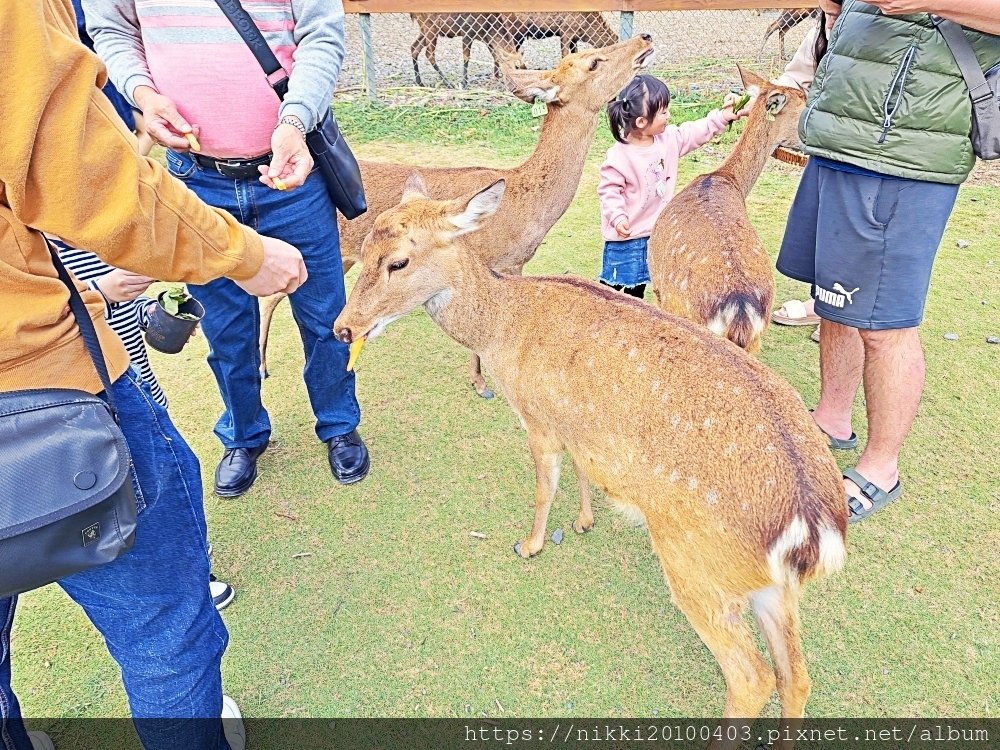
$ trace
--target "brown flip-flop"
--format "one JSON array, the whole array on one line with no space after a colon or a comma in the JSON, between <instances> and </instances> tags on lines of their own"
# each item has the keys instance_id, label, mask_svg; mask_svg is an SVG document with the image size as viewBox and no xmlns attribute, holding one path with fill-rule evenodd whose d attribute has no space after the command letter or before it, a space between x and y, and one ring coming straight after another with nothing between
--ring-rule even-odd
<instances>
[{"instance_id":1,"label":"brown flip-flop","mask_svg":"<svg viewBox=\"0 0 1000 750\"><path fill-rule=\"evenodd\" d=\"M771 320L778 325L791 326L805 326L818 324L821 319L819 315L807 313L803 302L799 300L789 300L778 309L772 312Z\"/></svg>"}]
</instances>

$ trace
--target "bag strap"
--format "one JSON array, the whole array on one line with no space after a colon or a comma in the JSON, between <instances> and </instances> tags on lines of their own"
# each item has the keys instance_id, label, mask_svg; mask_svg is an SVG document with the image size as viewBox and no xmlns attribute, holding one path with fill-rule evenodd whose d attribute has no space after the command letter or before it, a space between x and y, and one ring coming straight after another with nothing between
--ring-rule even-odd
<instances>
[{"instance_id":1,"label":"bag strap","mask_svg":"<svg viewBox=\"0 0 1000 750\"><path fill-rule=\"evenodd\" d=\"M288 76L266 41L250 14L245 10L239 0L214 0L242 38L266 74L266 80L279 98L283 100L288 90ZM283 74L281 78L272 81L273 76L279 73Z\"/></svg>"},{"instance_id":2,"label":"bag strap","mask_svg":"<svg viewBox=\"0 0 1000 750\"><path fill-rule=\"evenodd\" d=\"M965 34L961 25L932 14L931 20L946 41L960 69L970 91L970 96L975 105L996 96L987 81L971 44ZM1000 108L991 108L989 117L995 120L1000 129Z\"/></svg>"},{"instance_id":3,"label":"bag strap","mask_svg":"<svg viewBox=\"0 0 1000 750\"><path fill-rule=\"evenodd\" d=\"M47 244L60 280L65 284L69 291L69 306L80 330L81 336L96 369L104 389L105 395L112 414L117 422L117 413L109 375L94 324L79 293L75 284L59 257L58 253L46 238Z\"/></svg>"}]
</instances>

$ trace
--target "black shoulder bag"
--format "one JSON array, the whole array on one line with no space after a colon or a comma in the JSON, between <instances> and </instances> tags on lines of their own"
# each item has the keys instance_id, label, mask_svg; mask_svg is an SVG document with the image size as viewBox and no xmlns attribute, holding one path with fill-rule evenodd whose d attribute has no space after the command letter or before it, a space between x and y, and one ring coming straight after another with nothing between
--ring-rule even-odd
<instances>
[{"instance_id":1,"label":"black shoulder bag","mask_svg":"<svg viewBox=\"0 0 1000 750\"><path fill-rule=\"evenodd\" d=\"M70 291L70 307L105 390L107 401L84 391L69 389L38 389L0 393L0 597L16 595L116 559L132 547L137 521L136 500L130 475L131 458L117 420L110 380L94 326L76 287L55 252L50 250L60 278Z\"/></svg>"},{"instance_id":2,"label":"black shoulder bag","mask_svg":"<svg viewBox=\"0 0 1000 750\"><path fill-rule=\"evenodd\" d=\"M933 15L931 20L948 45L968 86L973 107L973 125L970 137L976 154L981 160L1000 160L1000 97L997 92L1000 79L1000 65L996 65L984 74L974 50L961 25Z\"/></svg>"},{"instance_id":3,"label":"black shoulder bag","mask_svg":"<svg viewBox=\"0 0 1000 750\"><path fill-rule=\"evenodd\" d=\"M366 212L368 208L359 166L349 146L343 137L330 110L315 129L306 134L307 145L325 180L332 202L346 219L351 220ZM242 6L240 0L214 0L245 42L265 72L267 81L279 98L283 100L288 88L288 77L250 15ZM273 82L273 76L279 72L284 75Z\"/></svg>"}]
</instances>

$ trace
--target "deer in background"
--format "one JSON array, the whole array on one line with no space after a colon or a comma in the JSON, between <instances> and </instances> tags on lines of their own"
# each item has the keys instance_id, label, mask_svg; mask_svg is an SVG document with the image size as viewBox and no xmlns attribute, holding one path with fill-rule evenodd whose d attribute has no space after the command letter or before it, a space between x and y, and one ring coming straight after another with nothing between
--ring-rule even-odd
<instances>
[{"instance_id":1,"label":"deer in background","mask_svg":"<svg viewBox=\"0 0 1000 750\"><path fill-rule=\"evenodd\" d=\"M740 70L745 87L757 96L740 139L719 169L696 178L669 203L657 220L649 242L648 261L652 288L660 308L705 326L750 352L757 352L769 321L775 289L770 257L747 215L746 198L760 175L770 154L779 146L798 146L797 125L806 100L800 90L776 86L749 72Z\"/></svg>"},{"instance_id":2,"label":"deer in background","mask_svg":"<svg viewBox=\"0 0 1000 750\"><path fill-rule=\"evenodd\" d=\"M763 37L760 54L762 54L768 40L776 31L779 36L779 48L781 59L785 59L786 52L785 39L787 32L808 18L818 17L819 9L815 8L795 8L782 10L777 18L768 26Z\"/></svg>"},{"instance_id":3,"label":"deer in background","mask_svg":"<svg viewBox=\"0 0 1000 750\"><path fill-rule=\"evenodd\" d=\"M577 276L521 277L496 273L462 241L497 212L504 190L503 180L457 200L431 201L420 177L408 181L401 204L378 217L362 248L363 270L333 330L344 344L376 337L394 320L422 306L450 337L480 355L525 428L536 474L535 513L531 534L514 548L524 559L541 552L563 452L569 452L580 483L581 507L572 528L582 534L594 524L588 479L603 489L612 505L645 524L675 601L718 661L727 683L725 718L751 722L777 688L789 726L802 715L811 688L800 640L799 601L801 583L838 571L844 562L847 509L840 473L825 441L796 392L786 382L750 356L695 325ZM773 666L766 664L742 615L749 600L767 644ZM628 393L643 420L622 420L619 407L621 393ZM719 741L712 748L729 748L739 743Z\"/></svg>"},{"instance_id":4,"label":"deer in background","mask_svg":"<svg viewBox=\"0 0 1000 750\"><path fill-rule=\"evenodd\" d=\"M600 12L540 12L536 13L512 13L516 44L520 50L526 39L541 39L556 36L560 37L562 57L577 52L577 44L582 41L595 47L603 47L615 44L618 40L618 35L605 20Z\"/></svg>"},{"instance_id":5,"label":"deer in background","mask_svg":"<svg viewBox=\"0 0 1000 750\"><path fill-rule=\"evenodd\" d=\"M574 199L603 108L652 57L654 44L648 34L608 47L580 52L564 57L552 71L507 71L508 84L514 95L530 103L537 98L546 101L549 111L544 120L535 152L523 163L513 168L460 167L429 169L422 172L435 194L443 196L461 195L492 180L505 179L508 199L482 230L461 240L493 269L518 275L553 226ZM377 215L399 203L401 188L413 168L409 165L359 160L369 200L369 212L350 222L340 219L341 250L345 271L361 260L361 246ZM262 306L261 360L266 373L266 341L273 311L284 295L268 298ZM472 382L478 394L489 399L493 394L483 376L478 358L473 355L471 366Z\"/></svg>"},{"instance_id":6,"label":"deer in background","mask_svg":"<svg viewBox=\"0 0 1000 750\"><path fill-rule=\"evenodd\" d=\"M418 25L418 36L411 46L411 54L416 84L423 87L419 66L419 55L423 50L428 60L441 77L446 86L450 85L437 63L436 54L437 41L439 37L455 38L461 36L463 56L462 88L468 87L468 73L473 41L481 41L486 44L494 60L494 76L500 78L501 68L526 68L515 38L515 28L507 14L495 13L410 13L411 18Z\"/></svg>"}]
</instances>

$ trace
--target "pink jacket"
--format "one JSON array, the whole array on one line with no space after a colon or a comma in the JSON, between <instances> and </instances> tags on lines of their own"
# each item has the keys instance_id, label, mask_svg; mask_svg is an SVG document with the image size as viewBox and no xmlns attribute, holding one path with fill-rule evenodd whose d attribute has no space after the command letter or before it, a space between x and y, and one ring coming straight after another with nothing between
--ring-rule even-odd
<instances>
[{"instance_id":1,"label":"pink jacket","mask_svg":"<svg viewBox=\"0 0 1000 750\"><path fill-rule=\"evenodd\" d=\"M600 171L598 191L602 214L602 234L605 240L620 241L624 239L617 234L614 225L623 217L628 220L631 230L630 239L648 237L652 232L656 219L673 196L676 186L679 158L702 146L729 126L729 121L721 110L715 110L703 119L685 123L679 126L669 126L663 134L656 136L653 145L646 147L616 142L609 150Z\"/></svg>"}]
</instances>

